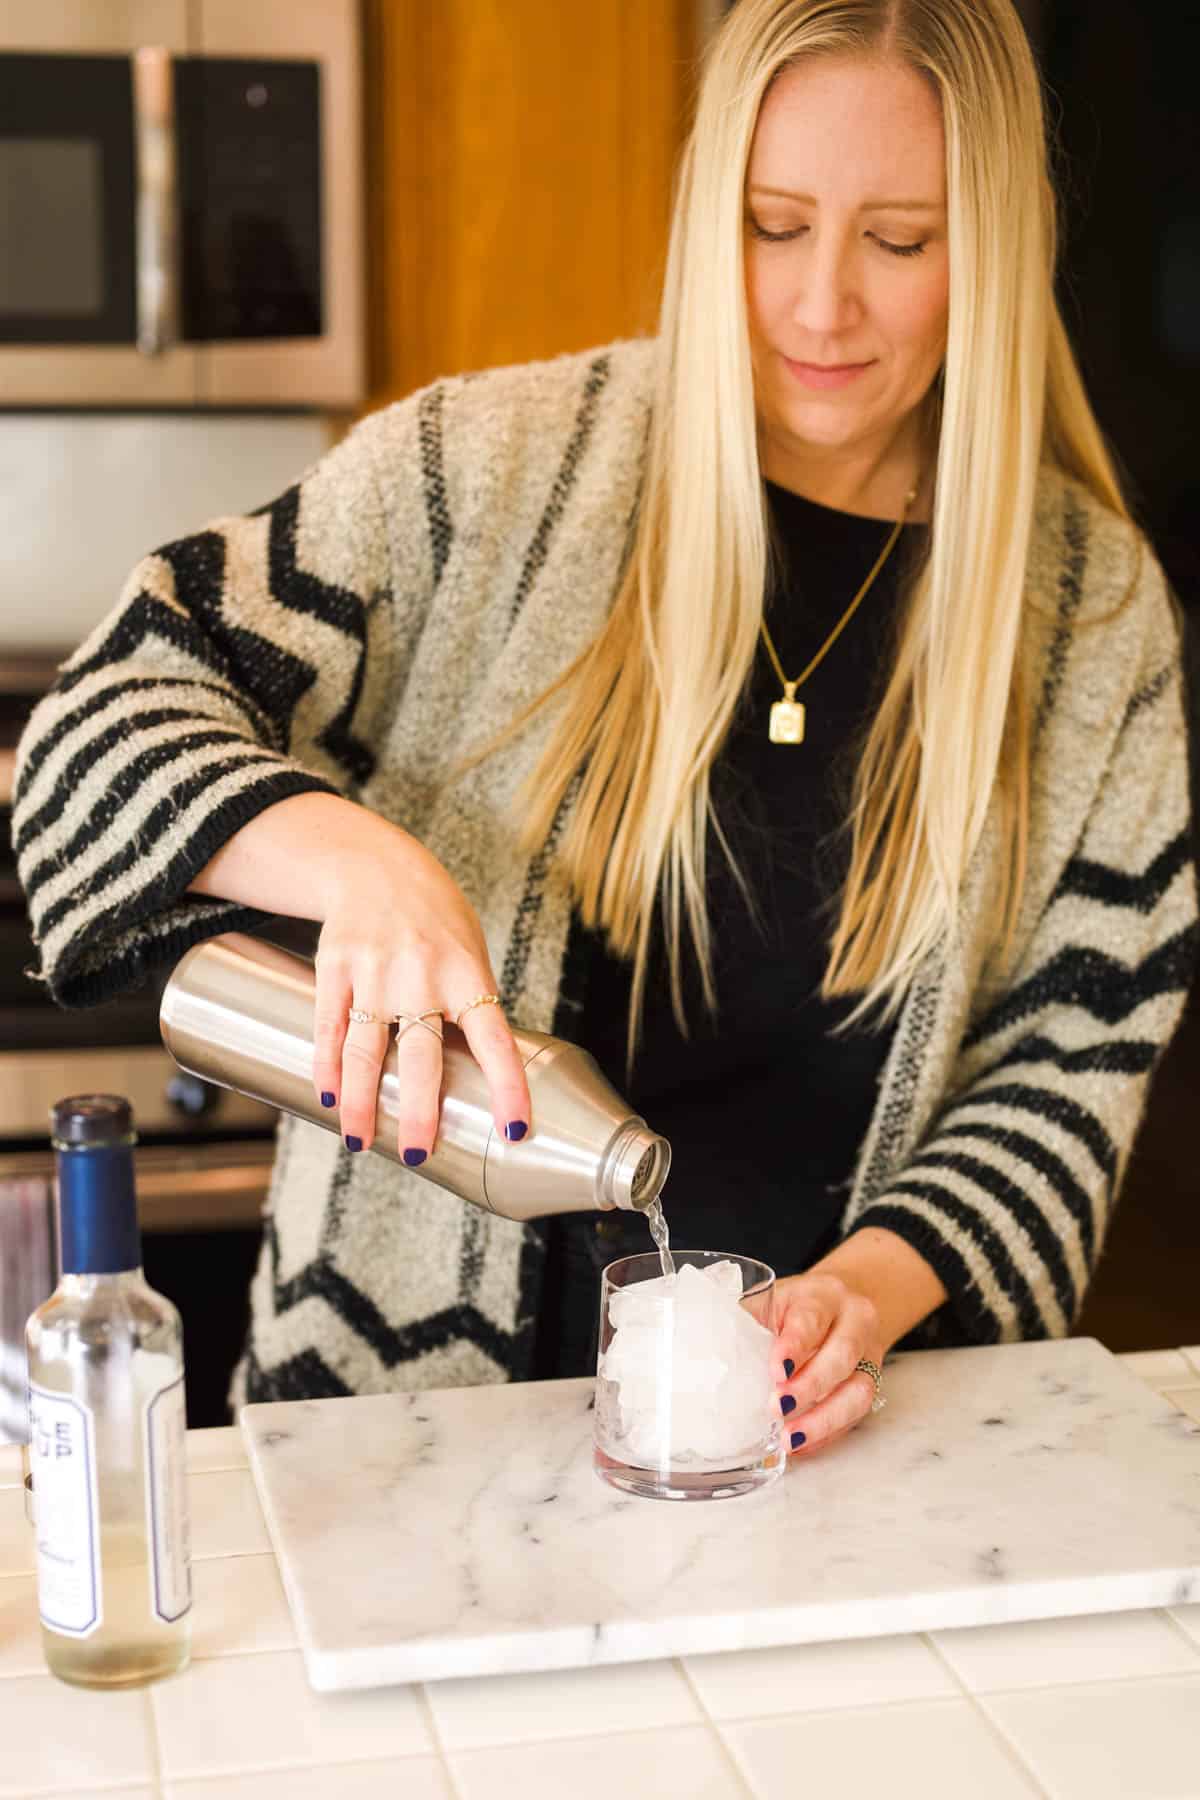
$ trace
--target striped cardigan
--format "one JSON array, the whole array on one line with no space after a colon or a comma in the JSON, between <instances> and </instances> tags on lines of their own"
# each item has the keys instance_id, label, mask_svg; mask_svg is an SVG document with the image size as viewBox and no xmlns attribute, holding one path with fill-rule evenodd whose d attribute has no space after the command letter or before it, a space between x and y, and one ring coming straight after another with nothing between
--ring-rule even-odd
<instances>
[{"instance_id":1,"label":"striped cardigan","mask_svg":"<svg viewBox=\"0 0 1200 1800\"><path fill-rule=\"evenodd\" d=\"M640 487L654 345L626 342L596 353L442 382L369 418L274 504L165 546L138 565L117 608L68 661L20 744L14 834L45 981L64 1005L90 1004L135 983L207 934L262 923L248 908L188 895L189 881L233 831L280 798L314 788L347 795L412 831L452 873L480 915L509 1015L535 1030L555 1028L572 899L555 854L572 796L533 860L516 854L509 804L545 742L558 702L516 742L455 781L451 764L536 693L596 634L611 604ZM935 1267L951 1297L911 1340L932 1345L1067 1334L1098 1258L1154 1066L1179 1019L1193 965L1196 923L1178 630L1161 571L1130 529L1064 475L1046 469L1040 482L1024 638L1037 698L1030 857L1011 972L1002 980L983 920L997 871L994 816L971 866L954 941L924 963L906 998L844 1214L844 1229L877 1224L902 1235ZM379 1158L348 1156L334 1134L283 1120L238 1394L259 1399L504 1380L527 1370L542 1262L539 1232L476 1210Z\"/></svg>"}]
</instances>

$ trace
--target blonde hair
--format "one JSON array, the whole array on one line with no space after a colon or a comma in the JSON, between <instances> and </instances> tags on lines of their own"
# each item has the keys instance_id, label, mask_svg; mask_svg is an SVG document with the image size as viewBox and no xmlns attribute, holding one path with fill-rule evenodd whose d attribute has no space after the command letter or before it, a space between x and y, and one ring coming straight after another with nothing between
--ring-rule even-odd
<instances>
[{"instance_id":1,"label":"blonde hair","mask_svg":"<svg viewBox=\"0 0 1200 1800\"><path fill-rule=\"evenodd\" d=\"M929 553L912 578L889 681L857 767L849 818L850 860L822 990L893 1014L920 962L953 932L963 881L995 790L1002 801L1003 870L996 927L1010 941L1026 860L1031 727L1017 656L1039 463L1055 462L1123 517L1127 512L1052 295L1057 235L1037 70L1012 0L739 0L711 45L678 184L660 323L660 354L645 475L634 542L609 618L595 641L502 736L502 742L556 694L567 699L519 802L523 848L540 848L572 782L580 786L559 852L585 924L602 927L614 952L634 959L629 1058L638 1039L654 910L661 900L674 1008L682 1031L682 922L687 919L709 1008L716 1010L705 889L708 824L742 880L710 805L709 776L756 654L769 555L744 290L744 181L760 105L778 74L804 56L855 53L898 57L934 84L945 132L950 278L948 333L942 377L925 401L937 453Z\"/></svg>"}]
</instances>

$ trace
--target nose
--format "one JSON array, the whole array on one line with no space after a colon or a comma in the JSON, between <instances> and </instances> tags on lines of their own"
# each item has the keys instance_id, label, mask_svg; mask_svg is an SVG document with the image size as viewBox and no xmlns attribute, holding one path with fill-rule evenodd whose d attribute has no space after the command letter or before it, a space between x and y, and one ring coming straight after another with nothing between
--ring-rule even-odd
<instances>
[{"instance_id":1,"label":"nose","mask_svg":"<svg viewBox=\"0 0 1200 1800\"><path fill-rule=\"evenodd\" d=\"M808 253L800 259L797 284L793 308L793 320L810 342L844 333L861 319L862 301L858 292L849 249L835 232L811 236L805 247Z\"/></svg>"}]
</instances>

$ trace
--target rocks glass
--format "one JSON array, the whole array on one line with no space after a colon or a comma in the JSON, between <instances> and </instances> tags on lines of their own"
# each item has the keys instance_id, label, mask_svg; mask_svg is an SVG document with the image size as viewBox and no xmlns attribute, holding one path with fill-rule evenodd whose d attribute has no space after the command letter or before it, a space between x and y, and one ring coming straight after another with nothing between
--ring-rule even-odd
<instances>
[{"instance_id":1,"label":"rocks glass","mask_svg":"<svg viewBox=\"0 0 1200 1800\"><path fill-rule=\"evenodd\" d=\"M782 1472L781 1421L771 1363L775 1324L775 1274L766 1264L742 1256L703 1251L672 1250L677 1274L664 1277L658 1252L624 1257L604 1269L594 1425L594 1465L601 1478L631 1494L664 1499L710 1499L744 1494L768 1484Z\"/></svg>"}]
</instances>

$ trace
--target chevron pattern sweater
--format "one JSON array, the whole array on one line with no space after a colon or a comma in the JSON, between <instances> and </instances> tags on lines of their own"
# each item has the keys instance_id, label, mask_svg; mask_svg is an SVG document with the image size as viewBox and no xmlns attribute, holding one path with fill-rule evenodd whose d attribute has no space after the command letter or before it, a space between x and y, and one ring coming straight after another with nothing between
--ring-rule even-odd
<instances>
[{"instance_id":1,"label":"chevron pattern sweater","mask_svg":"<svg viewBox=\"0 0 1200 1800\"><path fill-rule=\"evenodd\" d=\"M369 418L276 503L163 547L136 568L116 610L78 650L32 718L20 748L14 833L45 980L59 1002L84 1006L132 985L206 935L262 922L247 908L188 895L188 882L234 830L282 797L313 788L347 795L412 831L453 874L480 915L509 1015L534 1029L554 1029L572 901L555 855L571 798L532 861L516 854L509 804L547 739L551 708L514 744L455 782L450 766L549 681L596 633L611 604L639 487L654 345L627 342L596 353L442 382ZM1013 967L1001 981L982 920L995 877L996 830L990 823L970 872L954 942L928 959L906 997L843 1223L885 1226L909 1240L937 1271L951 1297L911 1340L928 1345L1011 1340L1068 1333L1095 1268L1155 1063L1178 1021L1194 963L1196 922L1178 630L1161 571L1149 555L1138 568L1135 534L1067 478L1047 469L1040 483L1025 632L1037 699L1031 852ZM336 1136L288 1119L281 1124L248 1348L234 1392L255 1399L499 1381L525 1372L538 1300L542 1244L535 1229L486 1215L378 1158L348 1156Z\"/></svg>"}]
</instances>

